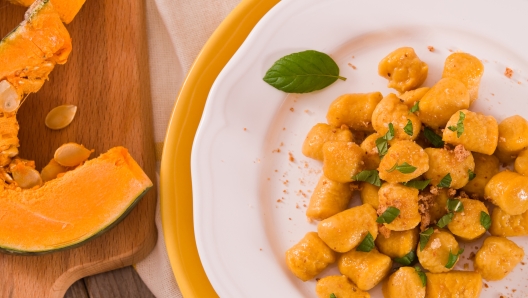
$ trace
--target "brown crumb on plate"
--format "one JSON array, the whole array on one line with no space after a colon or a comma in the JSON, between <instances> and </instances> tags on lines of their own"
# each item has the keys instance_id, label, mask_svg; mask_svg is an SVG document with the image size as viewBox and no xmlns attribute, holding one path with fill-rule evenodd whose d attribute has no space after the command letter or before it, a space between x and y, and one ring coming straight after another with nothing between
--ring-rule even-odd
<instances>
[{"instance_id":1,"label":"brown crumb on plate","mask_svg":"<svg viewBox=\"0 0 528 298\"><path fill-rule=\"evenodd\" d=\"M357 70L356 66L351 63L348 63L348 67L349 66L353 69L355 70L356 68Z\"/></svg>"},{"instance_id":2,"label":"brown crumb on plate","mask_svg":"<svg viewBox=\"0 0 528 298\"><path fill-rule=\"evenodd\" d=\"M434 50L435 50L433 46L429 46L427 47L430 52L434 52Z\"/></svg>"},{"instance_id":3,"label":"brown crumb on plate","mask_svg":"<svg viewBox=\"0 0 528 298\"><path fill-rule=\"evenodd\" d=\"M504 74L506 77L511 78L513 74L513 70L507 67L506 68Z\"/></svg>"}]
</instances>

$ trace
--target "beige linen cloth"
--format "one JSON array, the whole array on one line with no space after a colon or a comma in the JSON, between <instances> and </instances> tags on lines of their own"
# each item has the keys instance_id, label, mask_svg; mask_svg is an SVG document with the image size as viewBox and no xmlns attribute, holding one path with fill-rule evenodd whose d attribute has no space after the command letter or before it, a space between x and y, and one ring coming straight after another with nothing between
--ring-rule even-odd
<instances>
[{"instance_id":1,"label":"beige linen cloth","mask_svg":"<svg viewBox=\"0 0 528 298\"><path fill-rule=\"evenodd\" d=\"M186 75L199 52L207 40L222 21L236 6L241 0L146 0L146 8L150 69L152 92L154 128L154 136L156 143L156 155L158 163L158 175L164 139L171 114L177 95ZM158 198L158 204L156 216L156 224L158 228L158 240L156 246L150 255L135 266L142 279L156 297L160 298L169 297L183 297L176 282L171 269L165 245L161 223Z\"/></svg>"}]
</instances>

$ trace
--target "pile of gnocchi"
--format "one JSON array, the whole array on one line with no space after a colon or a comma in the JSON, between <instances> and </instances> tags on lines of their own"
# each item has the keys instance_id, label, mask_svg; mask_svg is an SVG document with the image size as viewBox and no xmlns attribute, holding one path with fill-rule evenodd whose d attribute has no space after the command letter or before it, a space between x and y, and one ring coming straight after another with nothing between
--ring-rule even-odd
<instances>
[{"instance_id":1,"label":"pile of gnocchi","mask_svg":"<svg viewBox=\"0 0 528 298\"><path fill-rule=\"evenodd\" d=\"M323 162L323 172L310 199L306 214L309 220L318 221L317 232L309 232L285 253L287 266L294 275L304 281L313 279L331 264L336 263L341 274L317 279L316 292L320 298L370 297L368 291L382 282L383 297L479 297L484 279L490 281L502 280L524 257L524 250L507 237L528 235L528 121L516 114L498 123L494 117L470 111L471 105L477 100L480 81L484 71L481 61L468 53L456 52L446 58L441 79L432 87L420 87L427 78L428 67L409 46L393 51L380 61L378 71L397 92L383 96L380 92L342 95L332 102L327 113L327 123L318 123L309 132L303 144L302 152L306 156ZM464 249L459 241L471 241L483 236L489 234L474 257L474 271L452 271ZM348 209L354 191L359 191L362 205ZM509 164L514 171L500 167Z\"/></svg>"}]
</instances>

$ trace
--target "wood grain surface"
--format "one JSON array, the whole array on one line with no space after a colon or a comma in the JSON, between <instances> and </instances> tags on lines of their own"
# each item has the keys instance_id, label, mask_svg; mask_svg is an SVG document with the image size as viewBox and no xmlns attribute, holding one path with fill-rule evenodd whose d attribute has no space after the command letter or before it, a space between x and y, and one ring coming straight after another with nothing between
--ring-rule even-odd
<instances>
[{"instance_id":1,"label":"wood grain surface","mask_svg":"<svg viewBox=\"0 0 528 298\"><path fill-rule=\"evenodd\" d=\"M20 127L19 137L21 142L20 156L35 160L39 170L51 159L56 148L65 142L77 142L95 150L94 157L117 145L125 146L153 181L155 181L155 156L152 125L148 59L144 10L143 0L87 0L74 21L67 26L73 40L73 51L66 65L56 67L49 80L37 94L30 95L18 112ZM157 235L154 220L156 201L156 190L152 189L124 221L104 235L78 248L40 256L24 256L0 255L0 297L63 297L70 286L82 277L130 265L145 257L155 245ZM78 106L77 116L70 126L60 131L48 130L44 124L44 117L52 108L62 104L74 104ZM4 1L0 0L0 35L4 36L22 21L25 9L11 5Z\"/></svg>"}]
</instances>

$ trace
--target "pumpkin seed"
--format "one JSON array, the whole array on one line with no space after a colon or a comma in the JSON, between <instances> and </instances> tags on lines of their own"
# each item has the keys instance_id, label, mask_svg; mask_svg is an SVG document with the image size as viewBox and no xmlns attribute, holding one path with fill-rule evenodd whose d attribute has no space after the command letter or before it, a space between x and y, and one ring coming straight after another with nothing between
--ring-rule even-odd
<instances>
[{"instance_id":1,"label":"pumpkin seed","mask_svg":"<svg viewBox=\"0 0 528 298\"><path fill-rule=\"evenodd\" d=\"M87 160L90 155L94 150L89 150L83 146L79 144L71 142L73 143L67 143L58 148L55 153L54 156L55 161L61 165L67 167L74 167L82 163Z\"/></svg>"},{"instance_id":2,"label":"pumpkin seed","mask_svg":"<svg viewBox=\"0 0 528 298\"><path fill-rule=\"evenodd\" d=\"M2 80L0 83L0 112L13 112L17 110L19 106L21 100L20 96L14 87L6 80Z\"/></svg>"},{"instance_id":3,"label":"pumpkin seed","mask_svg":"<svg viewBox=\"0 0 528 298\"><path fill-rule=\"evenodd\" d=\"M44 183L51 180L56 179L58 174L67 172L68 168L61 165L53 159L42 169L41 174L41 176Z\"/></svg>"},{"instance_id":4,"label":"pumpkin seed","mask_svg":"<svg viewBox=\"0 0 528 298\"><path fill-rule=\"evenodd\" d=\"M73 105L62 105L57 107L56 107L50 111L47 115L45 119L45 125L49 128L54 130L58 130L64 128L70 124L73 120L76 114L77 106Z\"/></svg>"},{"instance_id":5,"label":"pumpkin seed","mask_svg":"<svg viewBox=\"0 0 528 298\"><path fill-rule=\"evenodd\" d=\"M9 173L8 174L4 168L0 168L0 179L7 183L12 183L13 181L13 179Z\"/></svg>"},{"instance_id":6,"label":"pumpkin seed","mask_svg":"<svg viewBox=\"0 0 528 298\"><path fill-rule=\"evenodd\" d=\"M33 187L42 185L43 183L40 173L33 168L25 165L22 163L18 163L12 170L13 178L21 188L26 189L33 188Z\"/></svg>"}]
</instances>

